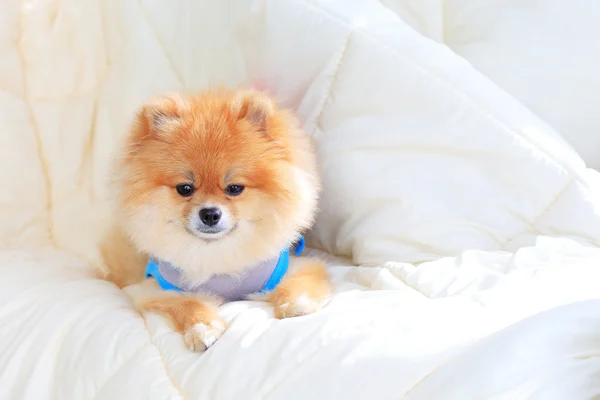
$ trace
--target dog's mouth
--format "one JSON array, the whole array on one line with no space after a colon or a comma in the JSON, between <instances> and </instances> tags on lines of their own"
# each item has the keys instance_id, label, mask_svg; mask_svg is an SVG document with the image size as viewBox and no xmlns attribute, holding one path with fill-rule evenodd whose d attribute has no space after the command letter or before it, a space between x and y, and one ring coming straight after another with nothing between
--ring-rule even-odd
<instances>
[{"instance_id":1,"label":"dog's mouth","mask_svg":"<svg viewBox=\"0 0 600 400\"><path fill-rule=\"evenodd\" d=\"M214 228L203 226L198 226L193 229L186 228L187 232L198 238L199 238L207 242L213 242L218 240L230 234L235 231L238 227L238 223L229 228Z\"/></svg>"}]
</instances>

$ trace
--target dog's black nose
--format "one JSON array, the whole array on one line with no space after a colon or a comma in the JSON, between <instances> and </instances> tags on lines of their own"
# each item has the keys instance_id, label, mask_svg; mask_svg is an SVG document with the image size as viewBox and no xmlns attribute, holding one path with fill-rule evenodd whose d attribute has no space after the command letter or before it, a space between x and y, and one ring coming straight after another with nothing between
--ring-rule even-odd
<instances>
[{"instance_id":1,"label":"dog's black nose","mask_svg":"<svg viewBox=\"0 0 600 400\"><path fill-rule=\"evenodd\" d=\"M212 207L210 208L204 208L200 210L199 215L200 213L200 218L203 223L208 226L213 226L218 223L220 219L222 214L219 208Z\"/></svg>"}]
</instances>

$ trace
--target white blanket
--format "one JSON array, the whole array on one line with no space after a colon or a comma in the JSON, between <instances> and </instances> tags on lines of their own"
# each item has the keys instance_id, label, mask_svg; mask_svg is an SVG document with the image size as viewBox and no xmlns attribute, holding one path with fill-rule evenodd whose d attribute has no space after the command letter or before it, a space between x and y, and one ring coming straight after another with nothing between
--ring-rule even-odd
<instances>
[{"instance_id":1,"label":"white blanket","mask_svg":"<svg viewBox=\"0 0 600 400\"><path fill-rule=\"evenodd\" d=\"M567 15L577 23L569 32L600 35L600 25L592 26L600 7L584 0L570 2L570 13L563 13L558 1L496 0L483 28L468 17L486 14L471 1L307 1L297 0L164 2L160 0L10 0L0 12L0 366L0 399L439 399L593 399L600 396L600 178L563 139L567 119L591 115L590 101L600 100L600 91L594 92L600 61L582 51L569 53L570 60L589 66L580 70L581 87L560 113L535 93L516 91L519 74L506 75L480 64L492 46L479 53L466 32L483 31L497 22L489 16L519 14L518 21L559 21ZM306 317L277 321L267 303L241 302L224 305L220 311L232 326L203 356L185 350L180 336L158 315L138 315L127 296L114 286L96 278L97 244L106 220L106 173L118 138L122 136L134 110L148 95L171 90L196 90L212 84L241 84L262 84L300 114L307 132L317 140L325 185L318 224L309 237L315 253L328 259L338 293L322 312ZM576 132L599 132L597 119L577 119ZM561 84L559 93L571 93L571 81ZM554 79L564 78L556 67Z\"/></svg>"}]
</instances>

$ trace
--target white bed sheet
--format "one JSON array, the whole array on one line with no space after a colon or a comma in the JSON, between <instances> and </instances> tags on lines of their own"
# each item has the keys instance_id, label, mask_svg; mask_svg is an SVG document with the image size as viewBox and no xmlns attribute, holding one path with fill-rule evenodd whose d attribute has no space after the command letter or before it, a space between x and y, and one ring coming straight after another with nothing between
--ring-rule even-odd
<instances>
[{"instance_id":1,"label":"white bed sheet","mask_svg":"<svg viewBox=\"0 0 600 400\"><path fill-rule=\"evenodd\" d=\"M114 399L118 398L271 399L341 398L348 399L542 399L593 398L599 394L600 352L600 298L598 291L600 252L563 239L540 238L536 246L519 250L516 254L468 251L457 258L448 258L419 266L391 263L378 267L349 267L346 261L329 258L338 293L322 312L306 317L280 321L273 318L271 308L263 302L229 303L220 311L232 325L218 343L202 356L186 350L180 337L159 316L149 315L146 321L133 309L129 298L112 285L94 278L91 270L73 263L69 268L60 254L49 264L50 254L1 253L0 324L3 340L0 349L0 398L13 399Z\"/></svg>"}]
</instances>

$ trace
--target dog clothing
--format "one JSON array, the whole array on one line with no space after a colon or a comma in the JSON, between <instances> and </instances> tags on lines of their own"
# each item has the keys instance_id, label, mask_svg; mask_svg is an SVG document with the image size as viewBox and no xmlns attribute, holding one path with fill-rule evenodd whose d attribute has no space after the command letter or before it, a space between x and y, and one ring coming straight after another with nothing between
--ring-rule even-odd
<instances>
[{"instance_id":1,"label":"dog clothing","mask_svg":"<svg viewBox=\"0 0 600 400\"><path fill-rule=\"evenodd\" d=\"M248 295L261 292L267 292L272 290L278 285L288 269L290 258L290 248L284 250L277 256L263 261L245 270L242 274L232 275L226 274L214 275L202 284L193 286L185 283L180 269L169 262L150 257L146 267L146 278L152 277L156 279L162 289L167 290L195 293L200 292L217 296L228 301L234 301L246 299ZM294 255L299 256L304 248L304 240L301 236L293 247Z\"/></svg>"}]
</instances>

